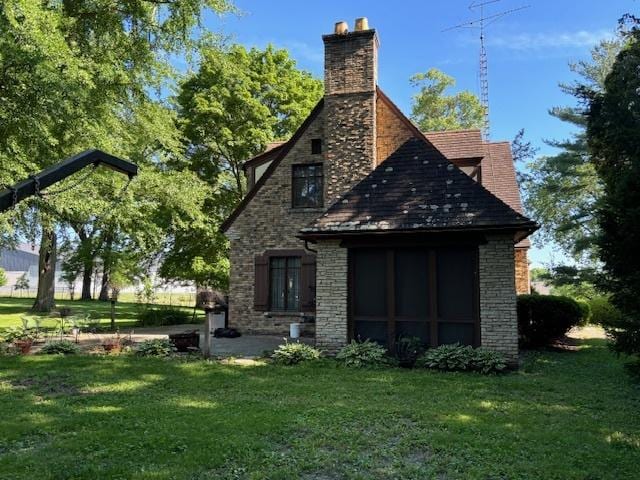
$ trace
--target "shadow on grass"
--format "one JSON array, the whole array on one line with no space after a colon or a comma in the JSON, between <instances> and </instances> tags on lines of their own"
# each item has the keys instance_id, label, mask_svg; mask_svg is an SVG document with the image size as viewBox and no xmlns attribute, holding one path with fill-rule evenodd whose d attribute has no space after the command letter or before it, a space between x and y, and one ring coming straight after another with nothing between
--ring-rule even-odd
<instances>
[{"instance_id":1,"label":"shadow on grass","mask_svg":"<svg viewBox=\"0 0 640 480\"><path fill-rule=\"evenodd\" d=\"M340 368L328 363L287 368L275 366L240 366L202 361L183 362L129 357L40 357L0 359L0 395L4 413L0 421L0 471L17 471L15 478L157 478L430 478L440 476L494 478L623 478L633 472L639 451L633 447L640 421L636 416L639 399L625 383L621 365L607 350L605 344L586 340L587 348L574 353L534 352L531 373L522 371L499 376L397 369L367 370ZM606 438L624 438L625 442L610 442Z\"/></svg>"}]
</instances>

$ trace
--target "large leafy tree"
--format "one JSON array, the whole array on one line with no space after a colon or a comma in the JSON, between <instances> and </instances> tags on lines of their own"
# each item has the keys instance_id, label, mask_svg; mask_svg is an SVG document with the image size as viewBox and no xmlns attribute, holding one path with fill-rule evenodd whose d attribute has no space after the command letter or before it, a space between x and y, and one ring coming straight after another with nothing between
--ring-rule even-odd
<instances>
[{"instance_id":1,"label":"large leafy tree","mask_svg":"<svg viewBox=\"0 0 640 480\"><path fill-rule=\"evenodd\" d=\"M288 139L303 121L322 96L322 83L298 67L287 51L272 47L247 49L240 45L224 46L217 45L201 49L199 70L183 82L176 100L179 114L179 123L187 142L185 160L177 164L178 168L191 170L210 186L210 196L207 202L208 221L186 233L178 233L170 250L166 252L160 274L167 278L178 280L195 280L199 285L225 288L228 277L227 242L218 231L218 227L246 193L242 164L248 159L264 150L268 142Z\"/></svg>"},{"instance_id":2,"label":"large leafy tree","mask_svg":"<svg viewBox=\"0 0 640 480\"><path fill-rule=\"evenodd\" d=\"M433 68L425 73L420 73L411 77L410 81L413 86L419 88L419 92L413 96L411 117L423 131L437 131L482 128L485 109L476 95L469 91L463 91L450 95L445 92L456 85L454 78L437 69Z\"/></svg>"},{"instance_id":3,"label":"large leafy tree","mask_svg":"<svg viewBox=\"0 0 640 480\"><path fill-rule=\"evenodd\" d=\"M586 122L584 106L579 103L575 106L554 107L549 111L552 116L577 128L577 132L568 139L547 141L548 144L560 150L557 155L541 157L529 163L520 178L525 192L525 203L529 214L540 223L541 229L537 235L544 241L553 241L566 254L584 267L593 268L597 261L597 250L596 241L599 229L594 213L596 204L602 193L602 187L595 170L591 152L588 147L585 132ZM583 88L599 91L603 89L605 80L622 45L621 39L603 41L592 49L590 60L570 64L570 68L579 78L573 83L560 85L562 91L579 99Z\"/></svg>"},{"instance_id":4,"label":"large leafy tree","mask_svg":"<svg viewBox=\"0 0 640 480\"><path fill-rule=\"evenodd\" d=\"M602 184L603 194L598 206L597 218L600 228L598 243L603 264L602 286L612 294L612 301L625 315L610 327L618 350L640 355L640 254L638 247L640 243L640 101L640 21L632 17L627 17L633 27L625 33L626 45L618 55L606 80L603 91L583 90L589 100L587 136L588 144L593 154L595 167Z\"/></svg>"},{"instance_id":5,"label":"large leafy tree","mask_svg":"<svg viewBox=\"0 0 640 480\"><path fill-rule=\"evenodd\" d=\"M187 0L160 2L153 0L130 0L115 3L110 0L67 0L52 2L36 0L8 0L0 5L0 172L0 181L7 185L84 148L99 147L131 158L136 153L143 153L149 168L158 168L152 160L164 149L163 138L175 138L175 134L163 135L173 128L166 115L150 116L149 111L167 109L154 100L154 94L166 86L172 75L166 57L191 48L193 31L199 24L203 9L207 7L217 12L227 11L232 7L224 0ZM62 223L83 225L94 216L93 201L103 199L97 191L93 195L65 196L49 201L48 208L40 208L39 221L42 233L41 252L41 288L34 308L46 310L53 305L52 271L55 267L56 232ZM10 239L9 225L25 218L23 207L10 218L4 217L0 226L3 240ZM79 204L87 208L83 215L71 218L76 213L71 207Z\"/></svg>"},{"instance_id":6,"label":"large leafy tree","mask_svg":"<svg viewBox=\"0 0 640 480\"><path fill-rule=\"evenodd\" d=\"M196 172L204 180L221 186L228 192L232 203L239 201L245 193L242 168L243 162L264 150L268 142L288 138L302 122L322 95L322 83L303 70L299 70L287 51L269 46L263 50L256 48L248 50L239 44L228 47L207 47L202 50L199 71L183 82L177 99L181 126L188 143L188 168Z\"/></svg>"}]
</instances>

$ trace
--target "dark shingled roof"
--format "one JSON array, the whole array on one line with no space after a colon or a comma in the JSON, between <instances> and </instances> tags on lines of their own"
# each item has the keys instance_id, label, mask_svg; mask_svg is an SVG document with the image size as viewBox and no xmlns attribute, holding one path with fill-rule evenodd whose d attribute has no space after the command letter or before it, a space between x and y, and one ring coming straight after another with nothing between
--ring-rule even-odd
<instances>
[{"instance_id":1,"label":"dark shingled roof","mask_svg":"<svg viewBox=\"0 0 640 480\"><path fill-rule=\"evenodd\" d=\"M336 233L360 233L382 231L430 231L475 229L479 230L502 229L533 231L536 227L535 223L514 210L464 173L434 148L421 139L410 139L404 144L311 224L301 231L302 236L313 236Z\"/></svg>"}]
</instances>

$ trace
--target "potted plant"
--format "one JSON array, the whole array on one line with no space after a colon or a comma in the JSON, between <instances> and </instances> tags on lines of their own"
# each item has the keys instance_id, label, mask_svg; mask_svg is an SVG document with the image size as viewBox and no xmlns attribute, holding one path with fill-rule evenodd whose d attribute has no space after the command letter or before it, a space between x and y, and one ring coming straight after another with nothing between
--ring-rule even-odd
<instances>
[{"instance_id":1,"label":"potted plant","mask_svg":"<svg viewBox=\"0 0 640 480\"><path fill-rule=\"evenodd\" d=\"M116 353L120 351L122 347L122 343L120 338L119 333L113 338L108 338L103 341L102 346L106 353Z\"/></svg>"},{"instance_id":2,"label":"potted plant","mask_svg":"<svg viewBox=\"0 0 640 480\"><path fill-rule=\"evenodd\" d=\"M414 365L418 357L424 350L420 339L416 337L405 337L407 336L398 338L395 345L396 351L396 357L398 361L398 365L404 368L412 368Z\"/></svg>"},{"instance_id":3,"label":"potted plant","mask_svg":"<svg viewBox=\"0 0 640 480\"><path fill-rule=\"evenodd\" d=\"M13 344L17 348L19 349L22 354L28 354L31 350L33 343L36 338L36 333L32 328L18 327L13 327L4 332L3 337L5 342Z\"/></svg>"}]
</instances>

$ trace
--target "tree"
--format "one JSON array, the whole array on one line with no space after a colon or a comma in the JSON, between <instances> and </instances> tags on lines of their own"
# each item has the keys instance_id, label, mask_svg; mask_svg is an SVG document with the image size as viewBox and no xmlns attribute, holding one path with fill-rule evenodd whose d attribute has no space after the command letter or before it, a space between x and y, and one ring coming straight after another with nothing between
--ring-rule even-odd
<instances>
[{"instance_id":1,"label":"tree","mask_svg":"<svg viewBox=\"0 0 640 480\"><path fill-rule=\"evenodd\" d=\"M437 69L433 68L425 73L416 74L410 78L410 83L421 90L413 96L411 117L422 131L437 131L482 128L485 109L476 95L468 91L464 91L451 95L444 94L446 90L455 86L455 79Z\"/></svg>"},{"instance_id":2,"label":"tree","mask_svg":"<svg viewBox=\"0 0 640 480\"><path fill-rule=\"evenodd\" d=\"M264 150L268 142L289 138L304 120L322 96L322 83L307 72L298 69L286 50L279 50L270 45L263 50L255 48L248 50L241 45L223 46L208 46L201 50L199 70L183 82L176 100L178 106L179 124L187 141L185 161L175 164L177 168L191 170L210 186L210 194L206 202L206 221L193 224L191 230L176 234L171 249L165 252L160 272L164 278L180 281L194 281L200 286L225 289L228 281L228 244L224 236L218 232L218 227L246 193L242 164L248 159Z\"/></svg>"},{"instance_id":3,"label":"tree","mask_svg":"<svg viewBox=\"0 0 640 480\"><path fill-rule=\"evenodd\" d=\"M202 49L198 72L182 83L177 100L179 111L179 121L187 141L188 158L186 167L197 173L202 179L220 187L222 195L229 196L231 208L242 198L245 192L242 164L248 159L264 150L268 142L289 137L302 122L322 96L322 83L307 72L298 69L286 50L278 50L270 45L264 50L253 48L249 50L239 44L228 47L208 46Z\"/></svg>"},{"instance_id":4,"label":"tree","mask_svg":"<svg viewBox=\"0 0 640 480\"><path fill-rule=\"evenodd\" d=\"M178 2L159 2L155 0L134 0L119 3L116 9L112 0L42 2L38 0L10 0L0 5L0 98L0 145L1 181L7 184L37 172L51 163L89 147L103 148L117 154L128 153L143 145L151 148L144 154L151 154L166 146L154 120L156 116L144 116L160 104L153 99L154 92L168 86L172 76L167 60L168 55L183 52L193 46L193 29L199 25L203 9L208 8L220 13L233 9L226 0L182 0ZM57 214L66 203L56 199L52 208L44 209L40 217L44 237L52 249L61 220ZM35 308L49 308L53 299L38 297ZM95 195L88 197L71 197L76 204L84 202L90 208ZM52 288L41 288L38 295L51 295ZM6 236L8 224L4 219L0 224ZM41 254L51 257L52 250ZM81 220L67 224L83 224Z\"/></svg>"},{"instance_id":5,"label":"tree","mask_svg":"<svg viewBox=\"0 0 640 480\"><path fill-rule=\"evenodd\" d=\"M602 185L602 197L598 203L597 218L600 229L598 245L603 266L602 287L612 294L611 300L623 313L622 318L609 326L617 350L631 354L640 354L640 254L638 247L640 243L640 103L638 97L640 84L640 20L628 15L621 22L622 27L631 23L631 29L625 32L626 45L618 55L605 81L603 90L583 89L583 93L588 102L587 127L587 140L593 156L595 168Z\"/></svg>"},{"instance_id":6,"label":"tree","mask_svg":"<svg viewBox=\"0 0 640 480\"><path fill-rule=\"evenodd\" d=\"M602 187L596 173L585 135L585 111L582 105L570 107L555 107L550 110L551 115L564 122L568 122L579 129L570 139L546 141L549 145L561 150L557 155L540 157L527 165L529 171L520 177L524 192L525 205L530 215L540 223L541 228L537 235L540 239L556 243L562 251L583 266L593 268L597 262L597 248L595 243L599 230L598 223L594 215L595 207L602 193ZM603 41L591 51L591 60L569 64L570 70L578 75L579 79L572 84L560 84L562 90L580 100L580 90L585 87L598 91L602 90L605 79L622 44L620 39Z\"/></svg>"},{"instance_id":7,"label":"tree","mask_svg":"<svg viewBox=\"0 0 640 480\"><path fill-rule=\"evenodd\" d=\"M13 288L18 291L27 290L30 288L29 279L27 275L27 272L24 272L16 281Z\"/></svg>"},{"instance_id":8,"label":"tree","mask_svg":"<svg viewBox=\"0 0 640 480\"><path fill-rule=\"evenodd\" d=\"M4 269L0 268L0 287L4 286L7 284L8 280Z\"/></svg>"}]
</instances>

